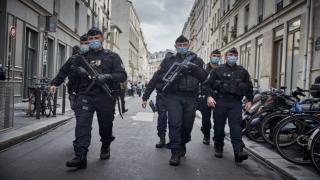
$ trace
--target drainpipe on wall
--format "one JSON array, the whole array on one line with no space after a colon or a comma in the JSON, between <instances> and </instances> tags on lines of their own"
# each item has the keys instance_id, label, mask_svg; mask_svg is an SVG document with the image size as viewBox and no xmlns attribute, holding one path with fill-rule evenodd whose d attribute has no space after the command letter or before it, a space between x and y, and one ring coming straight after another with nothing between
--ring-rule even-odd
<instances>
[{"instance_id":1,"label":"drainpipe on wall","mask_svg":"<svg viewBox=\"0 0 320 180\"><path fill-rule=\"evenodd\" d=\"M308 45L308 49L307 54L308 52L307 59L307 67L306 82L306 86L305 88L309 89L311 84L311 75L313 59L313 42L314 36L313 38L314 32L314 23L313 25L314 19L314 0L310 0L310 14L309 31Z\"/></svg>"},{"instance_id":2,"label":"drainpipe on wall","mask_svg":"<svg viewBox=\"0 0 320 180\"><path fill-rule=\"evenodd\" d=\"M311 14L311 0L307 0L306 20L305 27L305 31L304 52L304 66L303 83L304 89L307 89L309 87L307 83L307 74L308 76L309 72L307 72L309 68L308 69L309 61L308 62L309 56L308 52L309 48L309 37L310 25L311 17L310 18Z\"/></svg>"}]
</instances>

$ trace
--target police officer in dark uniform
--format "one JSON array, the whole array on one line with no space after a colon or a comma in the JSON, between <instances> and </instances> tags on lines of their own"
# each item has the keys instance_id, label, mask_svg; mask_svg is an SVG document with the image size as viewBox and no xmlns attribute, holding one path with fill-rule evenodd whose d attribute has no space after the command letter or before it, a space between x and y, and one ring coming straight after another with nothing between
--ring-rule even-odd
<instances>
[{"instance_id":1,"label":"police officer in dark uniform","mask_svg":"<svg viewBox=\"0 0 320 180\"><path fill-rule=\"evenodd\" d=\"M190 62L186 64L181 65L181 71L179 75L174 80L165 90L165 104L167 108L168 113L169 129L170 147L172 154L170 161L169 160L170 165L176 166L180 164L180 158L186 155L186 143L191 140L191 133L194 122L195 117L196 105L196 101L199 91L199 83L204 81L206 79L207 75L203 67L203 60L198 57L192 52L189 51L189 40L182 35L176 39L175 45L177 52L177 54L164 59L160 66L159 73L159 77L162 79L167 73L174 63L180 63L187 59L192 58Z\"/></svg>"},{"instance_id":2,"label":"police officer in dark uniform","mask_svg":"<svg viewBox=\"0 0 320 180\"><path fill-rule=\"evenodd\" d=\"M201 113L202 117L202 125L201 130L204 136L203 140L203 144L208 145L210 144L210 131L212 126L211 121L212 108L207 106L207 100L205 90L205 89L201 84L201 88L199 100L199 109ZM219 66L219 62L221 61L221 54L219 50L214 50L216 51L212 51L210 55L210 62L207 63L205 69L208 75L212 72L211 71ZM207 77L210 78L210 76Z\"/></svg>"},{"instance_id":3,"label":"police officer in dark uniform","mask_svg":"<svg viewBox=\"0 0 320 180\"><path fill-rule=\"evenodd\" d=\"M158 115L157 126L158 136L161 140L156 144L156 148L161 148L165 147L166 143L165 136L166 136L167 122L167 112L165 104L165 95L162 91L163 83L159 77L159 75L158 71L157 71L146 86L146 88L142 97L143 102L142 103L142 107L146 109L147 101L155 88L157 90L156 101L156 106L158 111Z\"/></svg>"},{"instance_id":4,"label":"police officer in dark uniform","mask_svg":"<svg viewBox=\"0 0 320 180\"><path fill-rule=\"evenodd\" d=\"M231 140L233 147L235 158L235 162L239 163L248 158L248 154L243 151L244 145L242 141L241 125L242 119L242 99L245 95L247 97L248 101L245 106L245 110L249 110L252 104L253 94L253 86L248 71L241 66L237 65L238 57L238 53L236 48L231 48L226 54L226 64L221 65L213 70L208 81L207 85L212 91L208 90L206 91L208 97L207 102L209 107L215 107L215 111L213 112L214 124L214 140L215 156L218 158L222 158L223 154L224 139L225 135L224 130L227 118L230 129Z\"/></svg>"},{"instance_id":5,"label":"police officer in dark uniform","mask_svg":"<svg viewBox=\"0 0 320 180\"><path fill-rule=\"evenodd\" d=\"M75 110L76 118L75 139L73 143L75 154L75 158L66 162L66 167L75 167L81 169L86 168L86 158L91 139L91 129L94 112L96 112L99 125L99 133L101 137L102 147L101 145L100 159L110 159L110 144L115 139L112 133L113 122L115 111L115 98L109 95L103 87L106 83L111 90L118 90L120 83L126 81L127 75L123 66L122 61L119 55L108 50L103 49L102 44L104 39L103 34L98 28L92 28L87 32L90 50L85 56L85 59L79 59L84 57L79 55L76 57L78 62L77 66L78 72L77 76L81 77L81 81L78 87L78 94L76 100L76 106ZM52 81L50 89L51 93L55 92L56 86L61 84L67 75L69 69L63 66L56 78ZM82 60L86 60L91 66L99 72L94 81L88 76L84 76L87 74L83 70L87 70L79 64ZM95 83L92 88L88 89L93 81Z\"/></svg>"},{"instance_id":6,"label":"police officer in dark uniform","mask_svg":"<svg viewBox=\"0 0 320 180\"><path fill-rule=\"evenodd\" d=\"M74 111L77 91L78 87L77 87L81 80L82 79L78 76L77 75L77 70L72 70L74 71L69 71L67 87L68 92L69 96L70 104L71 107ZM76 65L77 66L75 62L77 58L77 55L84 55L89 51L88 38L87 34L86 33L80 37L80 46L77 45L73 47L72 54L74 56L71 56L66 65L68 65L72 66L71 69L75 69Z\"/></svg>"}]
</instances>

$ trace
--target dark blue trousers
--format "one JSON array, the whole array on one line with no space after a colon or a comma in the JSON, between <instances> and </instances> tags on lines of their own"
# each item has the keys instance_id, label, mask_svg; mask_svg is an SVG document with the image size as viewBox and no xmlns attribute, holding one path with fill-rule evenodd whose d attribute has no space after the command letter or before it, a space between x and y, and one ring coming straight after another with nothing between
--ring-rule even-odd
<instances>
[{"instance_id":1,"label":"dark blue trousers","mask_svg":"<svg viewBox=\"0 0 320 180\"><path fill-rule=\"evenodd\" d=\"M161 93L158 93L156 97L156 104L158 112L158 116L157 125L158 136L161 138L165 138L166 134L167 124L168 123L167 118L167 109L165 103L165 95Z\"/></svg>"},{"instance_id":2,"label":"dark blue trousers","mask_svg":"<svg viewBox=\"0 0 320 180\"><path fill-rule=\"evenodd\" d=\"M193 126L195 118L196 104L196 98L194 97L188 97L176 95L168 94L170 95L166 95L165 101L168 113L169 131L170 144L170 148L172 152L179 152L184 144L188 143L191 139L191 133Z\"/></svg>"},{"instance_id":3,"label":"dark blue trousers","mask_svg":"<svg viewBox=\"0 0 320 180\"><path fill-rule=\"evenodd\" d=\"M230 129L230 131L231 141L233 146L234 152L237 152L244 147L244 143L242 141L241 125L242 119L242 103L240 100L236 99L228 98L229 99L223 98L216 100L217 104L216 103L215 109L213 113L214 121L214 140L215 146L223 146L224 144L225 131L224 131L227 118Z\"/></svg>"},{"instance_id":4,"label":"dark blue trousers","mask_svg":"<svg viewBox=\"0 0 320 180\"><path fill-rule=\"evenodd\" d=\"M109 146L115 138L112 134L112 130L115 111L115 100L104 93L101 93L94 96L78 95L76 101L76 107L75 112L76 118L75 139L73 142L74 149L76 156L86 156L91 140L91 134L92 124L94 112L96 112L98 120L99 126L99 132L103 146Z\"/></svg>"},{"instance_id":5,"label":"dark blue trousers","mask_svg":"<svg viewBox=\"0 0 320 180\"><path fill-rule=\"evenodd\" d=\"M201 113L202 117L202 125L201 130L204 136L209 138L210 136L210 131L212 126L211 121L212 108L208 107L206 98L201 98L199 102L199 109Z\"/></svg>"}]
</instances>

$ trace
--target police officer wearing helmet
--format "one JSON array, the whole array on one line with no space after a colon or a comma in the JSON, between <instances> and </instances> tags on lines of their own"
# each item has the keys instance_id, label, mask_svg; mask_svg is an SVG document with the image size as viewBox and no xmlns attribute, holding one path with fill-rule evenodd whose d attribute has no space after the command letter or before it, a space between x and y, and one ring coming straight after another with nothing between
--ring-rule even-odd
<instances>
[{"instance_id":1,"label":"police officer wearing helmet","mask_svg":"<svg viewBox=\"0 0 320 180\"><path fill-rule=\"evenodd\" d=\"M81 169L86 168L87 164L86 158L91 139L91 129L94 112L96 112L99 125L99 132L102 144L101 146L100 159L110 159L110 144L115 138L112 133L113 122L115 110L115 99L106 92L103 87L106 83L112 91L116 91L120 86L120 82L125 82L127 75L123 66L122 61L119 55L103 48L102 43L104 39L103 34L98 28L91 28L88 32L88 38L90 51L84 55L85 59L80 59L89 62L91 67L97 70L99 74L96 77L94 82L85 72L86 68L82 67L83 63L78 62L78 75L81 79L77 91L76 105L75 110L76 118L75 139L73 143L75 153L75 157L71 160L66 162L66 167L75 167ZM59 76L54 79L50 88L51 93L55 91L55 86L60 85L62 82ZM96 83L89 90L88 88L92 82Z\"/></svg>"},{"instance_id":2,"label":"police officer wearing helmet","mask_svg":"<svg viewBox=\"0 0 320 180\"><path fill-rule=\"evenodd\" d=\"M207 100L204 86L202 85L200 89L201 89L200 93L199 102L199 109L201 113L202 117L202 125L201 130L204 136L203 140L203 144L208 145L210 144L210 131L212 126L211 121L212 108L207 106ZM212 51L210 55L210 61L206 64L206 68L205 69L208 75L210 75L212 70L218 67L221 60L221 54L219 50L218 49L213 51ZM207 79L211 77L209 76L208 76Z\"/></svg>"},{"instance_id":3,"label":"police officer wearing helmet","mask_svg":"<svg viewBox=\"0 0 320 180\"><path fill-rule=\"evenodd\" d=\"M233 147L235 158L235 162L239 163L248 158L248 154L243 151L244 145L242 141L241 125L242 117L242 99L245 95L248 100L245 106L245 110L249 110L252 104L253 94L253 86L248 71L241 66L237 65L238 57L238 53L236 48L231 48L226 54L226 63L213 70L207 83L207 101L209 107L214 107L215 111L213 112L214 124L214 141L215 155L218 159L223 157L224 136L225 136L224 129L227 118L230 129L231 140Z\"/></svg>"},{"instance_id":4,"label":"police officer wearing helmet","mask_svg":"<svg viewBox=\"0 0 320 180\"><path fill-rule=\"evenodd\" d=\"M190 44L188 39L181 35L181 36L176 39L175 46L178 54L172 56L166 57L162 62L160 66L159 73L159 77L163 78L167 73L174 63L180 63L187 59L192 58L189 63L185 64L181 66L181 70L176 79L164 90L165 96L165 103L168 113L169 129L170 147L172 155L169 161L170 165L176 166L180 164L180 158L186 155L186 143L191 140L191 133L195 117L196 105L196 99L198 95L199 89L199 83L206 79L207 75L203 67L204 64L202 59L196 56L195 53L189 51Z\"/></svg>"}]
</instances>

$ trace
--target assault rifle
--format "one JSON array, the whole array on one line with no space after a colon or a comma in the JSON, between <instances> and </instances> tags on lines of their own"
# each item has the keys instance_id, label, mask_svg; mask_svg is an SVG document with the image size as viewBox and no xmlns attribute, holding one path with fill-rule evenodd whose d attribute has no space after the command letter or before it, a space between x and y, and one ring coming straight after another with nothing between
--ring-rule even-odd
<instances>
[{"instance_id":1,"label":"assault rifle","mask_svg":"<svg viewBox=\"0 0 320 180\"><path fill-rule=\"evenodd\" d=\"M88 78L92 80L92 81L88 87L87 86L86 92L89 92L91 89L96 83L96 78L99 74L97 70L90 65L86 59L82 56L80 56L82 61L81 65L83 65L83 68L87 71L88 77ZM104 84L100 86L103 91L107 93L110 97L112 97L110 88L108 86L105 82Z\"/></svg>"},{"instance_id":2,"label":"assault rifle","mask_svg":"<svg viewBox=\"0 0 320 180\"><path fill-rule=\"evenodd\" d=\"M162 80L165 82L164 87L163 85L162 91L166 91L165 90L176 78L181 72L181 70L184 68L182 67L188 65L189 62L197 56L194 54L186 57L183 61L184 62L179 63L177 62L173 64L164 76Z\"/></svg>"}]
</instances>

